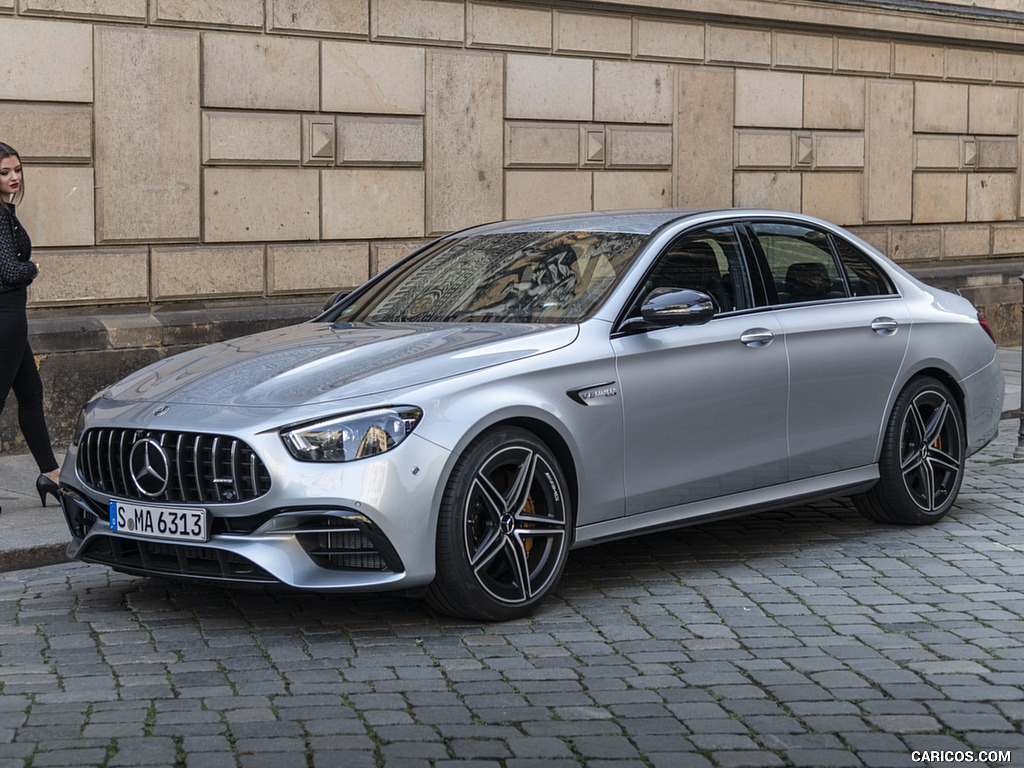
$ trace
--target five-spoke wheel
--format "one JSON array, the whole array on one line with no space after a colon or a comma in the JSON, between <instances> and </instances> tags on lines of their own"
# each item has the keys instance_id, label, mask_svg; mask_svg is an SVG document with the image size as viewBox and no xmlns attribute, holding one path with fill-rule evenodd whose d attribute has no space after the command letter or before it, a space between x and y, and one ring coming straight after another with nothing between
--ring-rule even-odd
<instances>
[{"instance_id":1,"label":"five-spoke wheel","mask_svg":"<svg viewBox=\"0 0 1024 768\"><path fill-rule=\"evenodd\" d=\"M898 398L886 430L879 463L880 480L873 489L853 499L859 510L870 518L884 522L919 524L935 522L943 517L953 505L963 478L965 455L965 433L959 405L946 386L931 377L921 377L911 381Z\"/></svg>"},{"instance_id":2,"label":"five-spoke wheel","mask_svg":"<svg viewBox=\"0 0 1024 768\"><path fill-rule=\"evenodd\" d=\"M436 578L426 594L429 602L440 611L466 617L484 619L508 619L528 614L556 584L565 565L571 536L571 504L564 475L554 454L530 432L509 426L485 433L469 446L455 467L442 501L438 524Z\"/></svg>"}]
</instances>

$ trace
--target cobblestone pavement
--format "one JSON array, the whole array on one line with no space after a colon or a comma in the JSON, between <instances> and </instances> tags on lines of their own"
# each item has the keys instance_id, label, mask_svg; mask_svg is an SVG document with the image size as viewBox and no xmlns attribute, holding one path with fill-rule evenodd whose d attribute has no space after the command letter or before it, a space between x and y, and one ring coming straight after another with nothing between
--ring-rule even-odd
<instances>
[{"instance_id":1,"label":"cobblestone pavement","mask_svg":"<svg viewBox=\"0 0 1024 768\"><path fill-rule=\"evenodd\" d=\"M485 625L432 616L417 602L389 596L352 598L267 591L235 591L122 576L99 566L60 565L0 574L0 768L58 766L169 766L199 768L426 766L533 768L649 766L871 766L1024 763L1024 506L1019 488L1024 465L1010 461L1018 423L1006 420L1000 440L972 460L957 511L937 527L889 528L864 521L846 502L816 504L574 552L558 593L530 620Z\"/></svg>"}]
</instances>

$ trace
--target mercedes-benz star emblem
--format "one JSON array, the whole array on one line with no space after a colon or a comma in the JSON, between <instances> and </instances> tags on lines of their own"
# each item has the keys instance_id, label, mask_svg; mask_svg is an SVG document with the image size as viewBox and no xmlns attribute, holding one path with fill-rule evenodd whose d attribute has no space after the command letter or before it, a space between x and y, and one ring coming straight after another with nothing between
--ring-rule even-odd
<instances>
[{"instance_id":1,"label":"mercedes-benz star emblem","mask_svg":"<svg viewBox=\"0 0 1024 768\"><path fill-rule=\"evenodd\" d=\"M166 491L170 477L170 466L168 456L162 447L154 440L146 438L134 443L129 454L129 473L136 488L143 494L149 497L158 497Z\"/></svg>"}]
</instances>

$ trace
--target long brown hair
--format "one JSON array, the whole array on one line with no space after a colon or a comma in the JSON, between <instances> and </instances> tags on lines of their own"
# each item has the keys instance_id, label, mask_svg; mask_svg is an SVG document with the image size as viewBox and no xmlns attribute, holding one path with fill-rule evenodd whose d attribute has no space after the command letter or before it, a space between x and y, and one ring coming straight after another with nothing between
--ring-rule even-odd
<instances>
[{"instance_id":1,"label":"long brown hair","mask_svg":"<svg viewBox=\"0 0 1024 768\"><path fill-rule=\"evenodd\" d=\"M25 183L24 180L24 174L22 174L22 179L18 190L12 198L9 204L0 194L0 204L6 209L11 204L20 203L24 196ZM6 143L0 142L0 161L10 157L16 157L20 161L20 155L15 149Z\"/></svg>"}]
</instances>

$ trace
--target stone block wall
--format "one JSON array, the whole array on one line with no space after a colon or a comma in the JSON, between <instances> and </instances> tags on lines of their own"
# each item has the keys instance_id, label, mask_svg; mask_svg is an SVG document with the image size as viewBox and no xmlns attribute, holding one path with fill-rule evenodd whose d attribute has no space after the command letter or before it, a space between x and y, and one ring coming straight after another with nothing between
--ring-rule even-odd
<instances>
[{"instance_id":1,"label":"stone block wall","mask_svg":"<svg viewBox=\"0 0 1024 768\"><path fill-rule=\"evenodd\" d=\"M1022 164L1024 130L1024 15L1017 0L948 3L757 0L514 0L0 0L0 34L5 42L5 77L0 80L0 139L18 147L26 168L26 199L18 212L32 235L42 273L29 291L33 318L107 316L130 332L103 336L108 350L135 338L137 357L167 352L166 335L135 333L164 310L289 306L355 286L431 236L489 220L575 210L673 206L759 206L804 211L847 225L911 270L943 269L943 279L969 286L1005 341L1019 339L1020 323L1007 277L1024 259ZM102 376L71 390L52 374L59 435ZM59 354L43 334L34 344L45 368ZM9 408L0 425L0 449L15 439Z\"/></svg>"}]
</instances>

